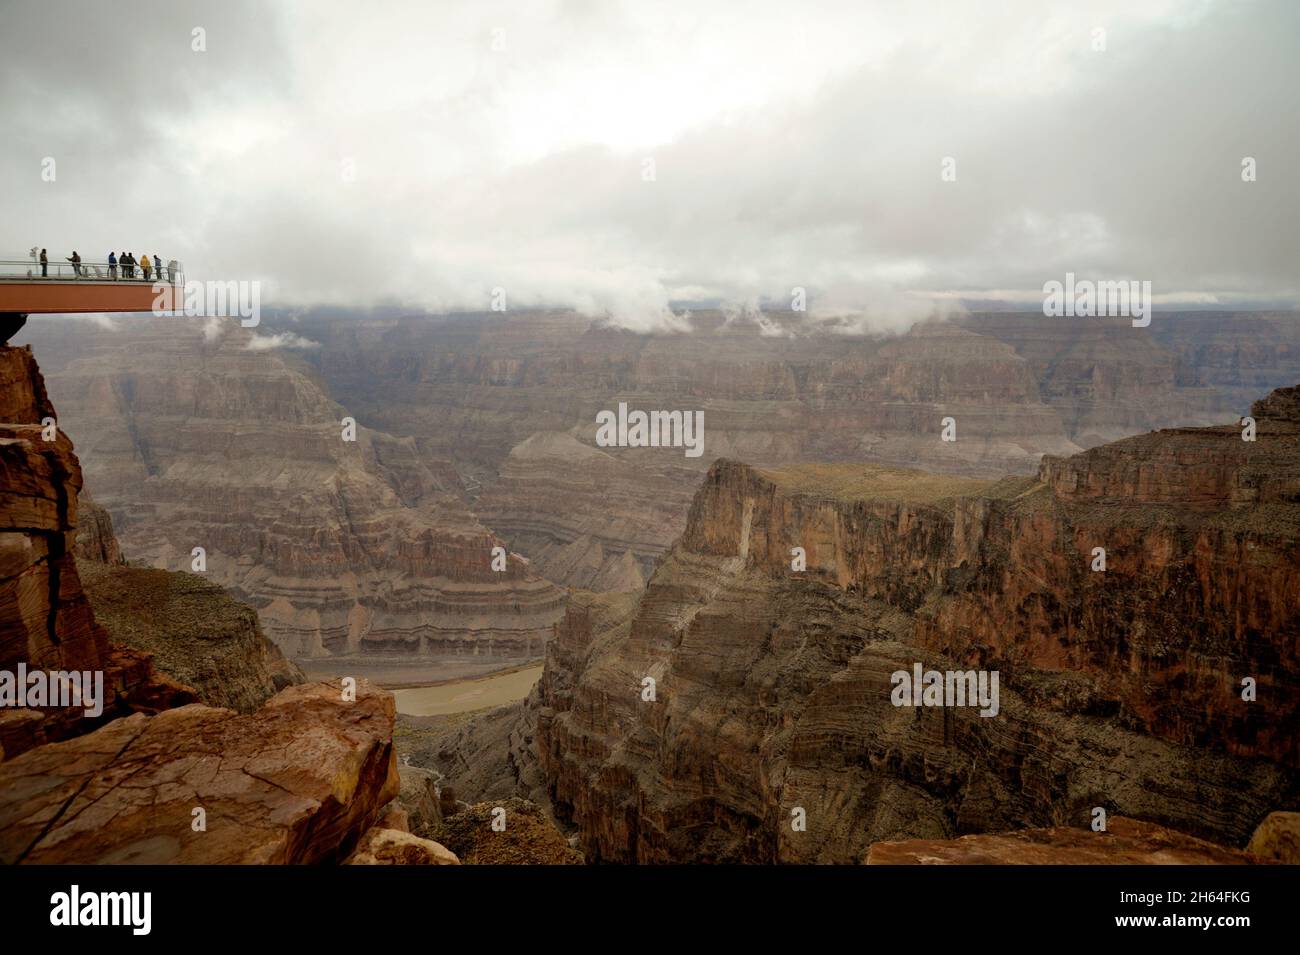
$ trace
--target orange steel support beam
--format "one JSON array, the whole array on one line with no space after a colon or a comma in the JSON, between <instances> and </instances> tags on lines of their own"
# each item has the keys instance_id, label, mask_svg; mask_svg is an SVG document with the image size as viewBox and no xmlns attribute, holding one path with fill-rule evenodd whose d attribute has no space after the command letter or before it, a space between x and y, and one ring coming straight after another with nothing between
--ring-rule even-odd
<instances>
[{"instance_id":1,"label":"orange steel support beam","mask_svg":"<svg viewBox=\"0 0 1300 955\"><path fill-rule=\"evenodd\" d=\"M38 314L43 313L129 312L147 312L155 310L155 302L160 311L180 311L184 303L184 287L177 285L165 285L156 293L152 283L129 281L82 281L71 282L38 282L0 281L0 313Z\"/></svg>"}]
</instances>

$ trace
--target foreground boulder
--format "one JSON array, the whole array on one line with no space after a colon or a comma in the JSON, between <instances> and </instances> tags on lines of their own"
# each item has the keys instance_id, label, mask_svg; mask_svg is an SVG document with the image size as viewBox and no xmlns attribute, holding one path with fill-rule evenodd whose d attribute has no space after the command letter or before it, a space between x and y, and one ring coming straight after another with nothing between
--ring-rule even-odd
<instances>
[{"instance_id":1,"label":"foreground boulder","mask_svg":"<svg viewBox=\"0 0 1300 955\"><path fill-rule=\"evenodd\" d=\"M345 862L350 865L460 865L456 855L440 844L403 831L376 827L368 831L363 837L355 852Z\"/></svg>"},{"instance_id":2,"label":"foreground boulder","mask_svg":"<svg viewBox=\"0 0 1300 955\"><path fill-rule=\"evenodd\" d=\"M870 865L976 864L1060 864L1083 865L1106 864L1204 864L1208 865L1249 864L1258 861L1249 854L1219 846L1155 824L1122 817L1112 817L1105 832L1065 827L1022 830L1013 832L967 836L951 840L929 840L923 839L878 843L871 846L866 861Z\"/></svg>"},{"instance_id":3,"label":"foreground boulder","mask_svg":"<svg viewBox=\"0 0 1300 955\"><path fill-rule=\"evenodd\" d=\"M195 704L151 716L133 715L78 738L37 748L0 765L0 863L160 863L255 864L332 862L345 859L400 789L392 738L395 708L391 693L359 681L354 702L346 702L339 682L306 684L283 690L252 715Z\"/></svg>"},{"instance_id":4,"label":"foreground boulder","mask_svg":"<svg viewBox=\"0 0 1300 955\"><path fill-rule=\"evenodd\" d=\"M1273 812L1260 825L1251 838L1247 851L1265 860L1287 864L1300 864L1300 812Z\"/></svg>"}]
</instances>

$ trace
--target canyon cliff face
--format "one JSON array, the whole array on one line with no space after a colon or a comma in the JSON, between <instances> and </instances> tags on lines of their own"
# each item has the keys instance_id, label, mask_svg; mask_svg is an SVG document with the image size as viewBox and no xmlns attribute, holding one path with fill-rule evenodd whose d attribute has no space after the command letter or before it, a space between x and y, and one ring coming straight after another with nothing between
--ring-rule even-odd
<instances>
[{"instance_id":1,"label":"canyon cliff face","mask_svg":"<svg viewBox=\"0 0 1300 955\"><path fill-rule=\"evenodd\" d=\"M81 472L69 438L53 425L55 413L30 350L0 346L0 670L14 675L22 664L30 670L102 672L103 676L103 713L87 717L85 708L46 706L0 709L0 759L8 759L41 743L76 736L126 713L150 713L197 699L194 690L156 672L147 653L110 642L106 631L97 623L79 577L74 554Z\"/></svg>"},{"instance_id":2,"label":"canyon cliff face","mask_svg":"<svg viewBox=\"0 0 1300 955\"><path fill-rule=\"evenodd\" d=\"M126 564L112 524L111 515L94 501L84 487L78 497L78 514L79 518L74 541L74 552L77 559L116 567Z\"/></svg>"},{"instance_id":3,"label":"canyon cliff face","mask_svg":"<svg viewBox=\"0 0 1300 955\"><path fill-rule=\"evenodd\" d=\"M328 422L352 413L375 454L361 468L397 491L402 510L422 510L439 498L433 523L450 528L467 519L532 560L532 572L564 586L595 590L639 590L685 525L685 512L706 469L721 457L772 467L799 461L868 461L978 477L1034 473L1042 454L1060 455L1155 428L1229 421L1245 411L1234 383L1293 380L1300 371L1297 322L1259 318L1272 347L1226 354L1197 315L1159 314L1149 330L1122 321L1049 319L1034 313L988 313L946 323L921 324L899 337L875 336L781 312L754 316L703 310L690 315L690 334L636 334L563 311L437 316L321 312L277 324L270 317L260 343L279 333L304 337L314 348L239 354L254 338L198 343L198 323L123 319L112 333L81 323L33 322L23 335L38 345L69 427L95 439L81 444L92 488L104 496L134 552L160 566L187 567L190 545L140 528L161 518L164 504L130 513L134 494L162 495L172 515L183 493L219 500L190 530L226 523L222 538L243 537L226 561L246 559L247 541L278 536L270 568L226 567L218 580L258 606L269 632L294 655L420 652L531 648L558 610L547 594L467 595L462 609L420 587L379 594L368 568L389 569L366 537L308 568L284 554L307 534L280 506L294 506L307 526L345 527L357 501L287 499L255 441L300 449L292 466L294 484L325 467L345 468ZM704 411L704 454L690 459L678 449L597 448L595 416L624 400L631 409ZM264 508L202 484L210 453L245 454ZM409 606L423 599L454 616L476 611L491 620L471 639L450 620L413 628ZM358 575L355 593L316 589L325 569ZM954 418L958 441L939 440L946 417ZM297 421L322 430L314 439L291 433ZM497 620L518 606L526 620ZM243 399L229 379L247 381Z\"/></svg>"},{"instance_id":4,"label":"canyon cliff face","mask_svg":"<svg viewBox=\"0 0 1300 955\"><path fill-rule=\"evenodd\" d=\"M1292 384L1300 375L1300 313L1293 311L1197 312L1170 315L1167 322L1157 313L1150 330L1162 347L1177 358L1181 380L1209 385L1224 396L1233 415L1244 414L1257 397L1274 389Z\"/></svg>"},{"instance_id":5,"label":"canyon cliff face","mask_svg":"<svg viewBox=\"0 0 1300 955\"><path fill-rule=\"evenodd\" d=\"M421 457L412 441L357 427L354 440L344 440L346 410L326 398L306 367L235 325L212 328L188 319L127 318L116 332L33 321L29 328L58 399L61 425L77 437L95 498L112 514L122 546L132 558L166 570L194 570L194 548L204 548L204 576L257 609L264 630L288 656L419 664L439 656L496 658L536 656L562 608L563 594L513 553L494 571L492 550L504 544L467 511L454 470Z\"/></svg>"},{"instance_id":6,"label":"canyon cliff face","mask_svg":"<svg viewBox=\"0 0 1300 955\"><path fill-rule=\"evenodd\" d=\"M1254 358L1260 373L1243 406L1237 405L1221 379L1202 364L1205 356L1178 350L1186 330L1193 326L1193 317L1185 313L1157 313L1148 328L1134 328L1129 319L1044 317L1040 312L979 313L960 320L961 327L1008 344L1026 363L1038 383L1040 398L1058 412L1068 435L1081 447L1091 447L1134 434L1176 425L1191 426L1219 423L1243 413L1251 400L1300 376L1300 354ZM1290 326L1280 326L1279 333L1291 335L1300 346L1300 323L1292 321ZM1241 324L1250 321L1246 316L1230 316L1235 339Z\"/></svg>"},{"instance_id":7,"label":"canyon cliff face","mask_svg":"<svg viewBox=\"0 0 1300 955\"><path fill-rule=\"evenodd\" d=\"M1042 463L1037 476L980 481L861 465L807 465L764 470L729 461L715 463L693 502L684 533L639 595L576 595L549 648L545 674L527 702L454 734L440 759L458 790L513 787L577 830L588 861L859 862L873 843L1047 827L1089 827L1098 808L1240 848L1270 811L1300 806L1300 686L1300 391L1289 388L1256 403L1257 440L1244 442L1239 427L1166 430ZM999 671L999 712L985 718L974 707L894 706L894 673L926 669ZM796 546L806 552L806 570L791 569ZM1093 570L1096 547L1106 548L1105 570Z\"/></svg>"},{"instance_id":8,"label":"canyon cliff face","mask_svg":"<svg viewBox=\"0 0 1300 955\"><path fill-rule=\"evenodd\" d=\"M558 583L590 590L639 589L685 526L685 512L707 466L724 456L766 467L811 460L889 463L970 476L1035 473L1041 454L1062 454L1152 428L1231 420L1240 410L1192 374L1176 354L1127 322L1065 322L1036 315L975 316L972 321L921 325L893 339L824 326L818 330L791 313L767 313L761 318L704 310L690 315L690 334L633 334L566 313L385 318L309 316L293 327L323 344L310 354L332 394L374 427L411 439L430 457L454 459L469 483L478 516ZM695 460L661 449L595 448L595 414L625 400L631 409L699 409L705 412L704 454ZM939 441L944 417L956 419L957 442ZM1293 377L1300 364L1283 356Z\"/></svg>"}]
</instances>

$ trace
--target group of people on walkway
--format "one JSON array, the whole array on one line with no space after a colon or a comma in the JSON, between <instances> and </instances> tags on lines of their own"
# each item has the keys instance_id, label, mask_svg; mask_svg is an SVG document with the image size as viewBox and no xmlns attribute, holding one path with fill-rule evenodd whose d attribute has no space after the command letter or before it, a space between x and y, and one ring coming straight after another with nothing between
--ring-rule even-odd
<instances>
[{"instance_id":1,"label":"group of people on walkway","mask_svg":"<svg viewBox=\"0 0 1300 955\"><path fill-rule=\"evenodd\" d=\"M114 252L110 252L107 259L108 275L109 280L118 280L120 269L122 279L150 281L156 276L158 281L176 281L179 266L177 260L170 260L164 265L161 256L155 255L152 260L147 254L142 254L138 260L133 252L122 252L120 256ZM88 269L82 265L82 259L75 249L67 259L72 265L75 278L90 277ZM42 278L48 278L48 262L47 249L41 248L39 258Z\"/></svg>"},{"instance_id":2,"label":"group of people on walkway","mask_svg":"<svg viewBox=\"0 0 1300 955\"><path fill-rule=\"evenodd\" d=\"M151 275L156 272L158 281L167 281L165 274L167 270L160 256L155 255L152 262L148 254L142 254L138 262L133 252L124 252L119 256L110 252L108 260L110 278L116 279L119 267L122 273L122 278L131 279L142 277L144 281L151 281ZM173 261L170 265L173 273L177 264ZM138 272L143 274L138 276Z\"/></svg>"}]
</instances>

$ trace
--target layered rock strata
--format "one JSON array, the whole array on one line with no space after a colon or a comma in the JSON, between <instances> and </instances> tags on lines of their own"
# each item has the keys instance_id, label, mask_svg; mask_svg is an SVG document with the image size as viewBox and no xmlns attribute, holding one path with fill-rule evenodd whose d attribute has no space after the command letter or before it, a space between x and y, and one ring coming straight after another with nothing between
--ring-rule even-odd
<instances>
[{"instance_id":1,"label":"layered rock strata","mask_svg":"<svg viewBox=\"0 0 1300 955\"><path fill-rule=\"evenodd\" d=\"M864 334L843 324L810 322L792 313L739 314L705 310L689 316L690 333L634 334L569 313L541 312L454 316L343 314L334 311L298 318L274 331L319 343L288 362L299 373L312 363L330 392L367 426L414 442L420 464L459 494L458 470L477 516L552 581L588 590L639 589L684 525L685 508L706 467L721 456L769 466L808 460L864 460L979 476L1034 472L1041 454L1062 454L1152 428L1230 420L1244 411L1220 385L1300 374L1294 322L1267 325L1274 347L1226 356L1220 346L1197 348L1163 330L1195 315L1162 314L1150 330L1105 320L1064 321L1027 313L978 315L959 323L923 324L896 338ZM92 357L185 333L184 323L163 327L133 321L114 332L35 321L25 332L54 365L53 386L64 410L98 433L101 403L87 397L88 382L63 382L109 371ZM679 450L594 447L595 414L624 401L633 409L705 411L704 455L689 460ZM102 469L115 472L118 517L142 473L131 460L151 446L110 427L108 441L84 452L96 486ZM272 628L310 652L337 653L353 631L335 622L317 632L286 611ZM149 439L181 423L151 400L132 403L136 431ZM319 600L287 583L298 571L283 574L286 605L296 608ZM940 442L941 421L956 421L957 441ZM138 367L115 388L146 387ZM395 621L393 651L411 644ZM187 449L178 444L165 459L173 468Z\"/></svg>"},{"instance_id":2,"label":"layered rock strata","mask_svg":"<svg viewBox=\"0 0 1300 955\"><path fill-rule=\"evenodd\" d=\"M92 502L84 492L79 496L79 519L75 550L79 575L98 621L112 642L149 653L156 669L193 688L202 702L247 713L257 709L279 690L305 681L302 672L263 635L255 612L200 575L129 566L122 556L108 512Z\"/></svg>"},{"instance_id":3,"label":"layered rock strata","mask_svg":"<svg viewBox=\"0 0 1300 955\"><path fill-rule=\"evenodd\" d=\"M973 314L960 321L962 327L1010 345L1025 362L1038 383L1040 398L1058 412L1069 438L1084 448L1172 425L1197 426L1232 420L1245 409L1236 406L1221 377L1206 367L1206 355L1178 350L1182 334L1196 322L1193 314L1157 314L1148 328L1133 328L1130 319L1045 317L1039 312ZM1292 356L1281 355L1281 366L1287 369L1278 380L1265 371L1248 401L1275 387L1293 382L1300 374L1300 349ZM1251 315L1229 316L1225 325L1234 341L1250 333L1242 326L1252 321ZM1295 343L1300 346L1300 323L1295 330Z\"/></svg>"},{"instance_id":4,"label":"layered rock strata","mask_svg":"<svg viewBox=\"0 0 1300 955\"><path fill-rule=\"evenodd\" d=\"M1150 328L1154 338L1177 359L1185 380L1210 386L1224 396L1233 416L1245 413L1257 396L1295 382L1300 375L1300 311L1279 311L1241 312L1205 311L1169 315L1167 321L1158 315Z\"/></svg>"},{"instance_id":5,"label":"layered rock strata","mask_svg":"<svg viewBox=\"0 0 1300 955\"><path fill-rule=\"evenodd\" d=\"M712 467L691 508L684 534L631 605L615 597L576 596L549 647L545 675L525 705L494 715L490 732L467 726L457 733L463 778L446 766L450 781L470 797L477 786L510 787L528 797L540 782L556 816L576 828L589 861L854 862L876 842L1050 827L1086 827L1097 808L1240 847L1270 811L1300 808L1300 767L1296 747L1300 695L1300 390L1287 388L1255 404L1258 438L1248 443L1236 427L1160 431L1041 464L1037 477L984 482L867 466L813 465L764 470L726 461ZM894 674L922 669L999 671L1001 700L993 717L970 707L893 705ZM791 569L796 547L806 554L806 570ZM1105 570L1094 570L1098 546L1106 550Z\"/></svg>"},{"instance_id":6,"label":"layered rock strata","mask_svg":"<svg viewBox=\"0 0 1300 955\"><path fill-rule=\"evenodd\" d=\"M236 327L211 333L184 319L141 319L116 332L81 331L63 340L42 338L37 348L50 352L64 428L77 434L96 497L113 516L118 535L131 558L168 570L196 570L257 609L265 632L291 657L327 657L419 663L444 655L522 658L538 656L564 595L513 553L493 566L494 548L505 546L465 508L455 472L418 454L414 442L350 425L348 412L324 396L307 366Z\"/></svg>"},{"instance_id":7,"label":"layered rock strata","mask_svg":"<svg viewBox=\"0 0 1300 955\"><path fill-rule=\"evenodd\" d=\"M302 324L324 346L312 354L332 392L377 428L414 439L430 456L451 457L467 475L482 519L537 562L540 572L561 583L590 590L638 589L684 526L685 508L707 465L724 456L771 467L792 462L865 460L967 475L1033 474L1041 454L1061 454L1152 428L1230 420L1243 411L1196 375L1189 361L1127 322L1050 320L1039 314L974 316L970 322L920 325L900 337L875 336L785 313L745 315L698 310L689 317L690 333L634 334L564 313L385 318L316 316ZM633 409L703 409L706 435L702 458L689 460L676 451L594 447L594 415L624 401ZM1300 362L1285 352L1266 361L1298 375ZM941 422L948 416L956 421L957 441L940 441Z\"/></svg>"}]
</instances>

